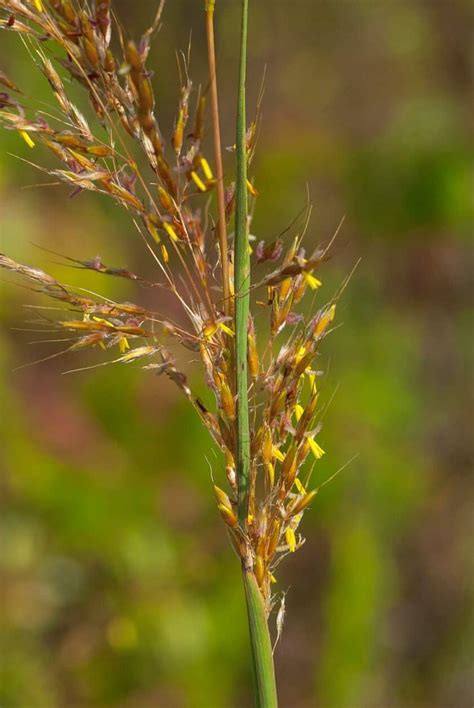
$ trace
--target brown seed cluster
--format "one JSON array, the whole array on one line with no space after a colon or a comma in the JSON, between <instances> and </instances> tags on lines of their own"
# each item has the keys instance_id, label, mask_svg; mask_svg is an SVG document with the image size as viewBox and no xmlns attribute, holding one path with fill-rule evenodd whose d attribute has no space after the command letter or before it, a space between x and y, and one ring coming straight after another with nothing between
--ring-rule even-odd
<instances>
[{"instance_id":1,"label":"brown seed cluster","mask_svg":"<svg viewBox=\"0 0 474 708\"><path fill-rule=\"evenodd\" d=\"M313 465L324 453L316 439L320 430L316 361L321 341L330 330L335 314L335 300L326 304L309 318L300 304L307 293L315 294L321 284L314 274L327 253L319 249L307 257L299 234L288 246L281 238L269 243L259 241L252 252L253 312L248 321L249 398L252 426L249 516L244 529L238 524L236 454L236 403L234 361L233 300L228 308L223 308L222 266L214 232L203 216L201 194L215 189L214 174L203 152L205 97L194 93L185 60L181 66L181 93L168 145L158 123L152 73L147 66L150 41L160 22L162 3L151 27L136 41L129 39L112 18L110 0L99 0L93 4L63 0L0 0L0 29L27 35L29 49L45 76L60 109L61 123L39 112L31 116L22 104L20 90L10 78L0 71L0 124L18 133L32 149L38 143L54 155L60 166L45 171L71 186L73 196L88 190L105 194L129 211L156 263L160 280L153 284L125 268L106 266L100 258L73 261L79 267L135 281L141 285L166 287L180 302L187 325L172 322L162 314L129 302L121 303L85 297L41 271L0 255L0 266L25 278L35 290L63 304L65 315L53 324L70 337L66 352L95 347L119 350L111 363L143 362L143 368L168 377L186 395L224 454L228 491L215 485L217 504L238 553L254 572L269 611L271 607L275 568L284 554L295 551L304 541L297 531L304 511L314 499L318 488L308 489ZM212 412L193 394L185 374L178 369L169 348L178 344L198 357L216 404ZM98 121L94 129L69 98L64 77L65 72L85 89ZM234 207L234 185L226 185L226 219L230 223ZM256 121L248 128L247 147L249 162L255 149ZM229 289L233 299L233 250L229 244ZM112 28L117 31L119 54L111 50ZM254 184L248 183L251 208L258 194ZM191 100L195 103L193 126L189 126Z\"/></svg>"}]
</instances>

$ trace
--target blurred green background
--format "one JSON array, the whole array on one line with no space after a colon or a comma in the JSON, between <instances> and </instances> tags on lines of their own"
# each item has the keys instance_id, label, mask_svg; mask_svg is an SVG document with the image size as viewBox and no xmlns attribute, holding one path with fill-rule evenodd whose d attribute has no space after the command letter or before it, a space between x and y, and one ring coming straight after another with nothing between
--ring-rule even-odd
<instances>
[{"instance_id":1,"label":"blurred green background","mask_svg":"<svg viewBox=\"0 0 474 708\"><path fill-rule=\"evenodd\" d=\"M330 403L321 440L327 452L316 471L322 482L358 452L358 458L322 492L304 520L305 547L282 565L278 587L287 591L287 619L276 657L282 708L467 708L473 704L473 640L472 505L470 499L472 384L471 283L473 207L470 129L472 10L469 0L261 0L250 3L249 114L253 111L265 65L266 81L262 126L254 172L259 193L253 233L271 241L305 205L307 184L314 208L307 244L328 240L345 213L345 225L321 274L323 303L361 257L338 314L343 325L325 343L324 399ZM60 373L93 360L79 353L13 372L14 367L53 352L55 344L31 344L42 336L16 330L36 316L23 306L44 301L1 276L1 556L2 630L0 700L1 708L243 708L252 704L246 626L238 567L215 509L206 457L214 459L207 434L171 384L133 367L108 367L69 376ZM104 199L85 194L69 201L65 187L32 187L49 179L16 158L46 161L44 153L31 151L13 132L0 132L0 248L13 258L45 268L68 283L80 284L117 299L156 298L119 281L62 267L35 244L81 259L101 255L105 262L153 274L153 266L125 213ZM151 56L161 124L169 131L177 105L176 48L186 50L192 31L192 74L196 85L207 82L202 4L196 0L169 0ZM219 0L217 18L219 75L225 145L233 144L239 2ZM32 64L18 37L0 36L1 67L31 96L31 105L53 105L46 82ZM128 33L137 37L153 15L152 4L123 2L114 3ZM227 153L229 180L233 157Z\"/></svg>"}]
</instances>

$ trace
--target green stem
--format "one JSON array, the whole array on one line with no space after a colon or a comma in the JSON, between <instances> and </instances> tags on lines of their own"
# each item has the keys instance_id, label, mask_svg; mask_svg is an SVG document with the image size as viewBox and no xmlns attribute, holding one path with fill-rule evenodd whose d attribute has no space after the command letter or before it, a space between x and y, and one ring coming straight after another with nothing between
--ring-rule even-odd
<instances>
[{"instance_id":1,"label":"green stem","mask_svg":"<svg viewBox=\"0 0 474 708\"><path fill-rule=\"evenodd\" d=\"M256 692L256 708L278 708L278 702L276 688L273 655L263 599L253 572L243 569L243 579L245 591L252 653L253 670Z\"/></svg>"},{"instance_id":2,"label":"green stem","mask_svg":"<svg viewBox=\"0 0 474 708\"><path fill-rule=\"evenodd\" d=\"M246 533L249 502L250 480L250 442L247 359L250 288L250 273L247 207L246 109L245 100L248 8L248 0L242 0L242 14L237 119L236 152L236 205L235 228L235 266L234 279L235 301L235 362L237 403L236 428L237 443L236 450L236 464L238 479L238 513L241 530ZM254 574L250 567L252 563L249 552L241 565L245 591L256 693L256 708L277 708L277 698L272 650L264 602Z\"/></svg>"},{"instance_id":3,"label":"green stem","mask_svg":"<svg viewBox=\"0 0 474 708\"><path fill-rule=\"evenodd\" d=\"M237 441L238 503L239 521L244 531L247 523L250 477L250 443L248 397L247 352L247 336L249 312L249 298L250 274L247 209L247 167L246 144L246 115L245 100L248 0L242 0L242 14L239 79L237 113L236 158L236 203L235 226L235 260L234 287L236 300L235 305L235 367L236 371L237 419L236 427Z\"/></svg>"}]
</instances>

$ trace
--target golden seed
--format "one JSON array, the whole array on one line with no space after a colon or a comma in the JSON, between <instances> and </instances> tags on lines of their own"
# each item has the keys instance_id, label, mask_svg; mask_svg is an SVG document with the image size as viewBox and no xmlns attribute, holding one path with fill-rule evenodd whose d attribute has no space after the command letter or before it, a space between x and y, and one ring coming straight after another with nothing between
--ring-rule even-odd
<instances>
[{"instance_id":1,"label":"golden seed","mask_svg":"<svg viewBox=\"0 0 474 708\"><path fill-rule=\"evenodd\" d=\"M225 491L224 491L219 487L216 485L214 485L214 490L218 503L219 503L225 506L229 509L232 510L232 505L228 496Z\"/></svg>"},{"instance_id":2,"label":"golden seed","mask_svg":"<svg viewBox=\"0 0 474 708\"><path fill-rule=\"evenodd\" d=\"M328 326L334 319L335 315L336 306L334 303L326 312L321 315L317 322L315 326L314 333L315 338L319 338L324 333Z\"/></svg>"},{"instance_id":3,"label":"golden seed","mask_svg":"<svg viewBox=\"0 0 474 708\"><path fill-rule=\"evenodd\" d=\"M272 534L269 538L266 553L267 558L271 558L276 550L280 537L280 533L281 523L278 519L274 522Z\"/></svg>"},{"instance_id":4,"label":"golden seed","mask_svg":"<svg viewBox=\"0 0 474 708\"><path fill-rule=\"evenodd\" d=\"M259 586L261 586L263 582L265 574L265 567L264 562L261 556L257 555L255 559L254 570L255 577Z\"/></svg>"},{"instance_id":5,"label":"golden seed","mask_svg":"<svg viewBox=\"0 0 474 708\"><path fill-rule=\"evenodd\" d=\"M313 490L308 492L305 496L301 498L291 510L292 515L295 515L303 511L311 502L317 494L317 490Z\"/></svg>"},{"instance_id":6,"label":"golden seed","mask_svg":"<svg viewBox=\"0 0 474 708\"><path fill-rule=\"evenodd\" d=\"M97 49L93 43L86 37L83 38L83 44L86 56L91 65L97 68L99 64L99 57Z\"/></svg>"}]
</instances>

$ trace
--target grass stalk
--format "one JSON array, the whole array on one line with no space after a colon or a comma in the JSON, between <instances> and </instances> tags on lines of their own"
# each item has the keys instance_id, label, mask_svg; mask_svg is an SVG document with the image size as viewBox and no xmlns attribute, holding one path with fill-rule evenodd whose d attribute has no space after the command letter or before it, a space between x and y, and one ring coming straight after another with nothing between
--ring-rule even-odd
<instances>
[{"instance_id":1,"label":"grass stalk","mask_svg":"<svg viewBox=\"0 0 474 708\"><path fill-rule=\"evenodd\" d=\"M246 138L246 67L248 12L248 0L242 0L242 12L237 117L236 154L236 205L235 228L235 321L236 343L235 356L237 407L237 452L238 508L239 521L244 534L247 526L250 482L250 444L247 360L250 274L247 207L247 161ZM243 582L245 591L255 689L256 704L257 708L277 708L277 699L272 648L263 598L253 571L245 556L242 563Z\"/></svg>"},{"instance_id":2,"label":"grass stalk","mask_svg":"<svg viewBox=\"0 0 474 708\"><path fill-rule=\"evenodd\" d=\"M221 141L216 65L214 30L214 14L215 0L206 0L206 27L208 62L210 78L211 110L213 141L216 170L216 183L218 218L217 228L220 251L223 285L224 310L227 317L231 314L230 284L229 273L228 247L225 206L225 196Z\"/></svg>"},{"instance_id":3,"label":"grass stalk","mask_svg":"<svg viewBox=\"0 0 474 708\"><path fill-rule=\"evenodd\" d=\"M262 596L253 572L243 568L243 580L245 592L251 646L253 671L255 686L255 702L256 708L277 708L278 704L276 688L273 654L267 620Z\"/></svg>"},{"instance_id":4,"label":"grass stalk","mask_svg":"<svg viewBox=\"0 0 474 708\"><path fill-rule=\"evenodd\" d=\"M241 527L245 531L247 522L250 480L250 441L248 391L247 336L249 315L250 285L250 274L247 205L247 165L246 142L246 106L245 102L248 7L248 0L242 0L242 14L240 56L237 113L236 147L235 230L235 272L234 276L235 304L235 348L236 390L237 398L236 411L237 445L238 511Z\"/></svg>"}]
</instances>

